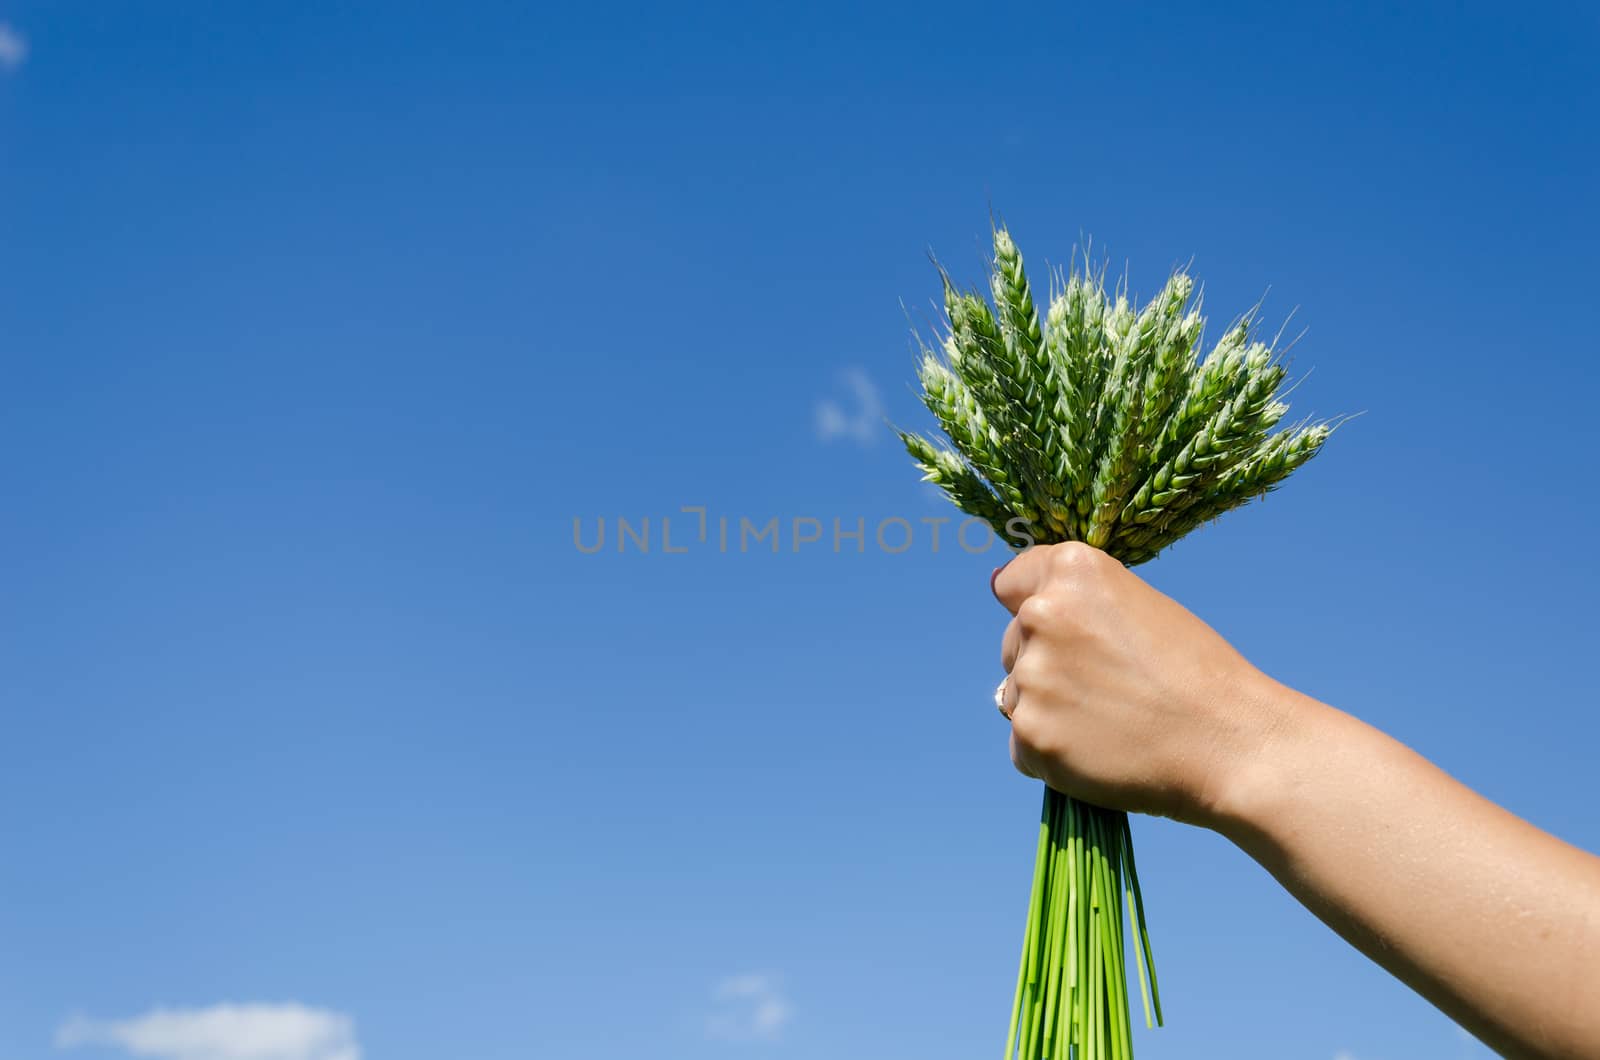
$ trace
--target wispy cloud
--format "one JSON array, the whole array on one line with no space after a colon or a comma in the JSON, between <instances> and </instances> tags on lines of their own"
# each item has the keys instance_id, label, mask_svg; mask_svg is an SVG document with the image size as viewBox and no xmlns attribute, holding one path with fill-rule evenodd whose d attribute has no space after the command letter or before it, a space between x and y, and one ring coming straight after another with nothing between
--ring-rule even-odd
<instances>
[{"instance_id":1,"label":"wispy cloud","mask_svg":"<svg viewBox=\"0 0 1600 1060\"><path fill-rule=\"evenodd\" d=\"M342 1013L291 1003L224 1003L202 1008L180 1009L158 1008L126 1020L99 1021L83 1017L72 1018L57 1030L56 1047L108 1046L122 1049L133 1056L172 1060L360 1060L361 1052L351 1018Z\"/></svg>"},{"instance_id":2,"label":"wispy cloud","mask_svg":"<svg viewBox=\"0 0 1600 1060\"><path fill-rule=\"evenodd\" d=\"M1355 1056L1350 1052L1341 1050L1334 1055L1333 1060L1356 1060Z\"/></svg>"},{"instance_id":3,"label":"wispy cloud","mask_svg":"<svg viewBox=\"0 0 1600 1060\"><path fill-rule=\"evenodd\" d=\"M761 974L748 974L728 978L716 985L712 992L713 1011L707 1022L707 1033L711 1038L732 1042L770 1041L777 1038L792 1018L792 1006L774 977Z\"/></svg>"},{"instance_id":4,"label":"wispy cloud","mask_svg":"<svg viewBox=\"0 0 1600 1060\"><path fill-rule=\"evenodd\" d=\"M839 439L851 440L863 445L872 444L883 430L883 405L877 388L864 372L852 367L842 374L842 380L851 397L849 403L828 399L818 401L815 412L815 424L817 436L823 443Z\"/></svg>"},{"instance_id":5,"label":"wispy cloud","mask_svg":"<svg viewBox=\"0 0 1600 1060\"><path fill-rule=\"evenodd\" d=\"M26 38L8 23L0 22L0 71L12 71L21 66L28 54L28 46Z\"/></svg>"}]
</instances>

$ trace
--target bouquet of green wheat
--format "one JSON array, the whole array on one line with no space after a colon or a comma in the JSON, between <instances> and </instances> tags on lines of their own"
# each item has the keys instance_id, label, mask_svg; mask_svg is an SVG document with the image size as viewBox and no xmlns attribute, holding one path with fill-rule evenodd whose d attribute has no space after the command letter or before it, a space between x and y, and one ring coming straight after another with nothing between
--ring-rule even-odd
<instances>
[{"instance_id":1,"label":"bouquet of green wheat","mask_svg":"<svg viewBox=\"0 0 1600 1060\"><path fill-rule=\"evenodd\" d=\"M1020 254L1005 228L995 232L990 301L980 293L959 291L944 272L942 349L924 349L920 373L924 400L955 447L951 450L911 432L900 436L926 475L964 511L987 521L1007 542L1087 542L1129 565L1145 562L1197 526L1272 489L1319 450L1331 428L1318 422L1275 431L1288 410L1279 393L1287 373L1273 344L1255 340L1252 311L1229 328L1202 359L1203 318L1190 276L1177 271L1148 305L1134 306L1123 287L1108 292L1103 270L1055 274L1042 326ZM1020 969L1005 1053L1006 1060L1128 1060L1132 1055L1124 938L1129 924L1147 1027L1161 1021L1161 1006L1126 814L1089 805L1046 788Z\"/></svg>"}]
</instances>

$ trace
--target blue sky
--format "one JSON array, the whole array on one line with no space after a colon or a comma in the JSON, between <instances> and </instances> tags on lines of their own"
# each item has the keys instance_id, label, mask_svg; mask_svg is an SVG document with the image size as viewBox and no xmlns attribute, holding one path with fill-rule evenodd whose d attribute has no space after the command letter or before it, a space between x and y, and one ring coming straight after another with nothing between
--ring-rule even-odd
<instances>
[{"instance_id":1,"label":"blue sky","mask_svg":"<svg viewBox=\"0 0 1600 1060\"><path fill-rule=\"evenodd\" d=\"M0 1058L156 1056L189 1060L430 1060L630 1054L669 1060L964 1057L999 1051L1031 862L1036 786L1012 772L991 703L1003 616L986 591L995 553L816 546L738 553L690 539L687 553L578 552L573 520L711 517L921 522L944 514L872 413L919 425L907 331L938 290L925 250L975 281L992 207L1034 262L1063 261L1089 235L1143 294L1191 258L1215 320L1267 295L1266 320L1295 316L1298 412L1364 414L1273 499L1205 530L1144 571L1275 675L1390 730L1493 798L1577 844L1597 849L1594 517L1595 268L1599 20L1587 5L687 5L3 3L0 15L0 837ZM1170 1026L1138 1038L1141 1057L1465 1059L1485 1052L1333 936L1223 840L1166 822L1135 823Z\"/></svg>"}]
</instances>

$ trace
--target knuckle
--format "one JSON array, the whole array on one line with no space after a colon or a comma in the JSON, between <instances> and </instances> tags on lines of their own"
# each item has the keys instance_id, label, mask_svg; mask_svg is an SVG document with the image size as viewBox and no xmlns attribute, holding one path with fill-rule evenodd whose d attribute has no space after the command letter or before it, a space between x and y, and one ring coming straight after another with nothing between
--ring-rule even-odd
<instances>
[{"instance_id":1,"label":"knuckle","mask_svg":"<svg viewBox=\"0 0 1600 1060\"><path fill-rule=\"evenodd\" d=\"M1035 766L1056 761L1060 758L1060 742L1050 721L1041 711L1024 711L1019 707L1012 720L1012 738L1014 751L1025 761Z\"/></svg>"},{"instance_id":2,"label":"knuckle","mask_svg":"<svg viewBox=\"0 0 1600 1060\"><path fill-rule=\"evenodd\" d=\"M1100 551L1082 542L1065 542L1055 547L1053 558L1056 569L1063 573L1078 573L1093 566L1101 555Z\"/></svg>"},{"instance_id":3,"label":"knuckle","mask_svg":"<svg viewBox=\"0 0 1600 1060\"><path fill-rule=\"evenodd\" d=\"M1043 664L1037 651L1028 651L1020 654L1014 662L1009 679L1020 694L1030 687L1037 687L1043 677Z\"/></svg>"},{"instance_id":4,"label":"knuckle","mask_svg":"<svg viewBox=\"0 0 1600 1060\"><path fill-rule=\"evenodd\" d=\"M1012 716L1013 749L1026 751L1038 747L1037 739L1040 734L1038 723L1032 712L1023 710L1020 701Z\"/></svg>"},{"instance_id":5,"label":"knuckle","mask_svg":"<svg viewBox=\"0 0 1600 1060\"><path fill-rule=\"evenodd\" d=\"M1019 627L1031 633L1051 625L1059 615L1059 608L1055 600L1045 594L1036 594L1023 601L1016 613L1016 620Z\"/></svg>"}]
</instances>

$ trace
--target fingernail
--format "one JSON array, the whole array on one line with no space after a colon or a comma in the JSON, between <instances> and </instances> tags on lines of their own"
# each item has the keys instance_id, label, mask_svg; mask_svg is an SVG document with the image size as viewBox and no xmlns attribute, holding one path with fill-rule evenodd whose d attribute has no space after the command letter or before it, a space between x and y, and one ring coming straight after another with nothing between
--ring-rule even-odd
<instances>
[{"instance_id":1,"label":"fingernail","mask_svg":"<svg viewBox=\"0 0 1600 1060\"><path fill-rule=\"evenodd\" d=\"M998 576L1006 565L1002 565L1002 566L994 568L991 575L990 583L991 593L996 593L995 584Z\"/></svg>"}]
</instances>

